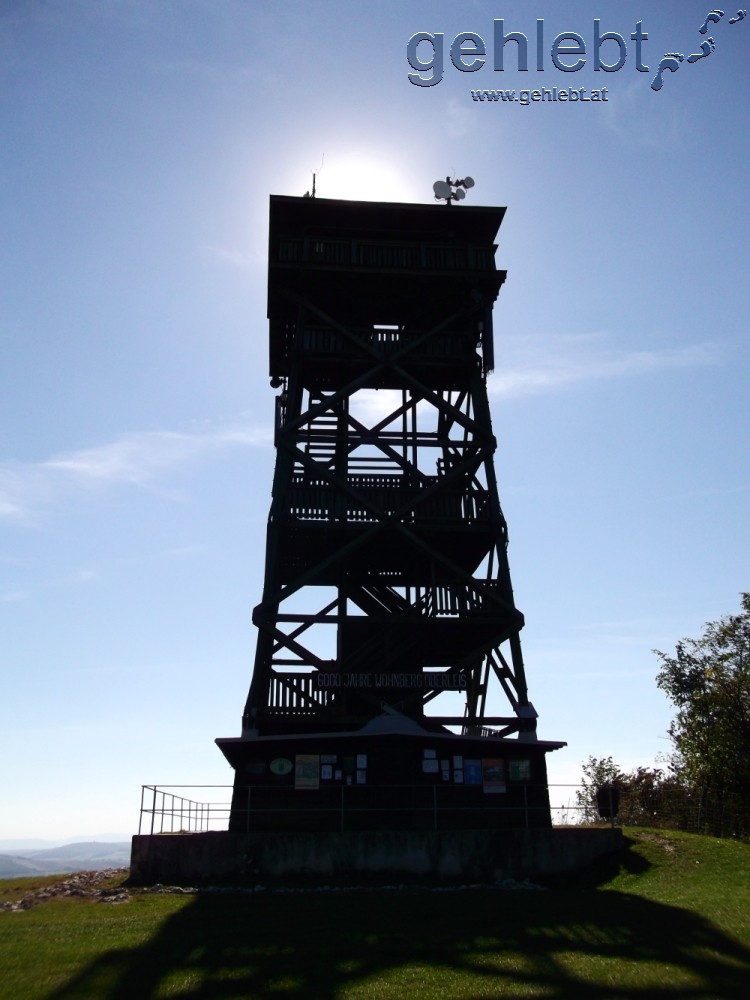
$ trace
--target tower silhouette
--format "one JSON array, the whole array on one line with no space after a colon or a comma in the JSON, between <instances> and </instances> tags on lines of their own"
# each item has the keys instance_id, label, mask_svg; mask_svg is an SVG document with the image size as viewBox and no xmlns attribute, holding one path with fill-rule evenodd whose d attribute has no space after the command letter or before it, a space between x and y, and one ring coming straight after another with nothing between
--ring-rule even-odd
<instances>
[{"instance_id":1,"label":"tower silhouette","mask_svg":"<svg viewBox=\"0 0 750 1000\"><path fill-rule=\"evenodd\" d=\"M537 713L529 699L519 633L525 621L514 602L507 556L507 528L500 504L493 459L496 448L485 380L494 366L493 305L507 274L494 266L495 239L506 209L493 207L399 204L272 196L270 202L268 305L271 386L275 388L275 469L267 531L263 596L252 617L258 632L253 674L239 737L216 740L236 772L229 829L410 828L439 823L445 826L546 826L550 823L545 754L563 744L537 740Z\"/></svg>"}]
</instances>

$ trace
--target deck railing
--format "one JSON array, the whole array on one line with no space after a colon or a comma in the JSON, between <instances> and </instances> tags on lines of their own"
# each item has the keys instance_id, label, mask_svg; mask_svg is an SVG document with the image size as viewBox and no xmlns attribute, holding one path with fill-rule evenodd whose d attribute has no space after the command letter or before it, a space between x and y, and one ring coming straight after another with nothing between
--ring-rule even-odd
<instances>
[{"instance_id":1,"label":"deck railing","mask_svg":"<svg viewBox=\"0 0 750 1000\"><path fill-rule=\"evenodd\" d=\"M373 485L361 485L357 476L349 476L346 481L357 493L357 497L347 494L342 500L341 491L324 481L315 481L303 475L295 475L287 492L287 515L302 520L342 520L352 522L375 522L390 516L405 507L403 520L412 522L465 523L490 522L491 514L488 492L481 490L454 490L440 489L422 500L424 490L408 486L396 487L385 485L379 488ZM377 481L378 476L369 476L373 483ZM383 483L394 477L383 476Z\"/></svg>"},{"instance_id":2,"label":"deck railing","mask_svg":"<svg viewBox=\"0 0 750 1000\"><path fill-rule=\"evenodd\" d=\"M745 801L730 796L718 803L683 788L670 788L644 793L623 789L613 815L602 815L592 791L576 784L549 784L549 814L555 827L598 824L653 827L746 840L750 839L750 818ZM357 819L363 812L384 809L397 814L399 802L407 809L420 812L425 820L423 828L444 829L444 817L456 812L456 786L437 784L414 786L360 786L333 785L327 788L326 801L311 803L317 811L329 814L328 829L346 830L357 826ZM185 834L227 830L233 791L232 786L143 785L142 789L139 834ZM508 826L534 825L535 812L538 808L540 787L529 783L518 785L508 783L513 792L504 807L500 795L485 796L480 793L464 803L465 808L483 810L485 797L493 799L501 812L517 813ZM244 790L250 808L245 810L251 830L255 798L266 816L272 807L268 794L279 793L277 813L292 813L305 807L306 790L249 785ZM376 804L359 794L364 789L375 790ZM518 790L525 788L524 796L519 799Z\"/></svg>"},{"instance_id":3,"label":"deck railing","mask_svg":"<svg viewBox=\"0 0 750 1000\"><path fill-rule=\"evenodd\" d=\"M278 788L249 784L243 787L248 831L252 831L255 809L266 817L271 813L290 815L298 812L327 814L339 831L357 828L357 815L380 812L420 814L425 821L424 826L436 830L448 828L444 818L457 813L485 812L489 797L495 809L511 818L513 827L536 826L539 812L551 814L553 825L574 825L581 820L582 808L574 804L576 785L548 785L551 806L539 805L539 795L544 793L544 786L526 783L513 787L514 794L507 805L500 802L497 794L484 797L478 785L479 796L461 803L456 799L456 785L406 785L390 786L331 785L325 788L325 802L318 799L312 804L304 798L309 791L286 786ZM233 786L143 785L138 834L184 834L226 830L229 823ZM299 796L298 804L290 800L290 796Z\"/></svg>"},{"instance_id":4,"label":"deck railing","mask_svg":"<svg viewBox=\"0 0 750 1000\"><path fill-rule=\"evenodd\" d=\"M299 238L285 237L278 241L273 262L281 264L296 264L305 263L332 266L390 269L469 270L495 270L494 250L493 246L481 246L466 244L432 244L417 242L393 242L335 239Z\"/></svg>"}]
</instances>

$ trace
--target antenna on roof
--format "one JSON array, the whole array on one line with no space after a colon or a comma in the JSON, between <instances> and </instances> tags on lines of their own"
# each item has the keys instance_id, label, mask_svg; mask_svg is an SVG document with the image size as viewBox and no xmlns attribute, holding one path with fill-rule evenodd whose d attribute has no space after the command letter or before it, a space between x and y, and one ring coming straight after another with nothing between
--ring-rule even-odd
<instances>
[{"instance_id":1,"label":"antenna on roof","mask_svg":"<svg viewBox=\"0 0 750 1000\"><path fill-rule=\"evenodd\" d=\"M475 183L473 178L468 176L461 180L452 180L449 175L444 181L438 180L433 185L433 189L435 200L445 200L448 206L454 201L459 201L465 198L466 194L466 190L472 188Z\"/></svg>"},{"instance_id":2,"label":"antenna on roof","mask_svg":"<svg viewBox=\"0 0 750 1000\"><path fill-rule=\"evenodd\" d=\"M308 197L316 198L316 177L318 172L322 171L324 163L325 154L323 154L320 165L317 171L312 172L313 183L312 184L312 191L307 191L303 197L310 198Z\"/></svg>"}]
</instances>

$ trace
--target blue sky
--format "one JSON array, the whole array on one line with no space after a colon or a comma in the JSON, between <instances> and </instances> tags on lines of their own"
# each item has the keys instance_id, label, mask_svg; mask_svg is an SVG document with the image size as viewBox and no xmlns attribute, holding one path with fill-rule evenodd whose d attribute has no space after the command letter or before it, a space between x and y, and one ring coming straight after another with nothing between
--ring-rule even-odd
<instances>
[{"instance_id":1,"label":"blue sky","mask_svg":"<svg viewBox=\"0 0 750 1000\"><path fill-rule=\"evenodd\" d=\"M240 2L236 0L6 0L0 7L0 351L0 615L2 792L0 838L134 832L142 783L227 784L233 775L212 740L238 734L255 648L250 612L261 596L264 534L273 465L265 292L268 196L304 194L315 170L321 197L430 202L435 178L472 174L471 204L508 205L496 261L509 273L495 310L497 368L490 384L501 498L509 525L511 567L518 606L525 612L524 655L541 737L570 744L549 759L551 782L576 782L586 756L612 756L626 769L667 754L670 706L655 686L655 648L666 650L711 619L736 610L749 581L747 186L750 17L730 25L735 8L699 35L710 4L691 0L508 3L402 0ZM604 88L607 102L484 103L471 100L472 88ZM406 43L416 31L445 34L445 76L432 88L411 85ZM582 35L588 63L575 74L535 67L535 31L542 18L547 49L562 31ZM530 37L530 71L518 72L509 42L503 72L493 70L493 18ZM626 40L629 58L619 71L593 71L594 18ZM489 54L480 71L464 74L451 65L447 49L461 31L481 35ZM716 50L669 73L659 93L649 86L664 53L695 54L710 35ZM645 72L637 72L632 31L643 21ZM613 64L618 45L605 41L601 58Z\"/></svg>"}]
</instances>

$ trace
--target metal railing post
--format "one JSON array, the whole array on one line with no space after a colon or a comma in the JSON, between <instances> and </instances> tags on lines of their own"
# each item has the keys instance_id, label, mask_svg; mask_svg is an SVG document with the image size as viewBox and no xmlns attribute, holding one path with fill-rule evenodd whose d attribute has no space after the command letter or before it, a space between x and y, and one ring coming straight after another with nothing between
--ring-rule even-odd
<instances>
[{"instance_id":1,"label":"metal railing post","mask_svg":"<svg viewBox=\"0 0 750 1000\"><path fill-rule=\"evenodd\" d=\"M153 835L154 831L154 827L156 811L156 795L157 793L156 786L153 786L153 795L151 817L150 834Z\"/></svg>"}]
</instances>

